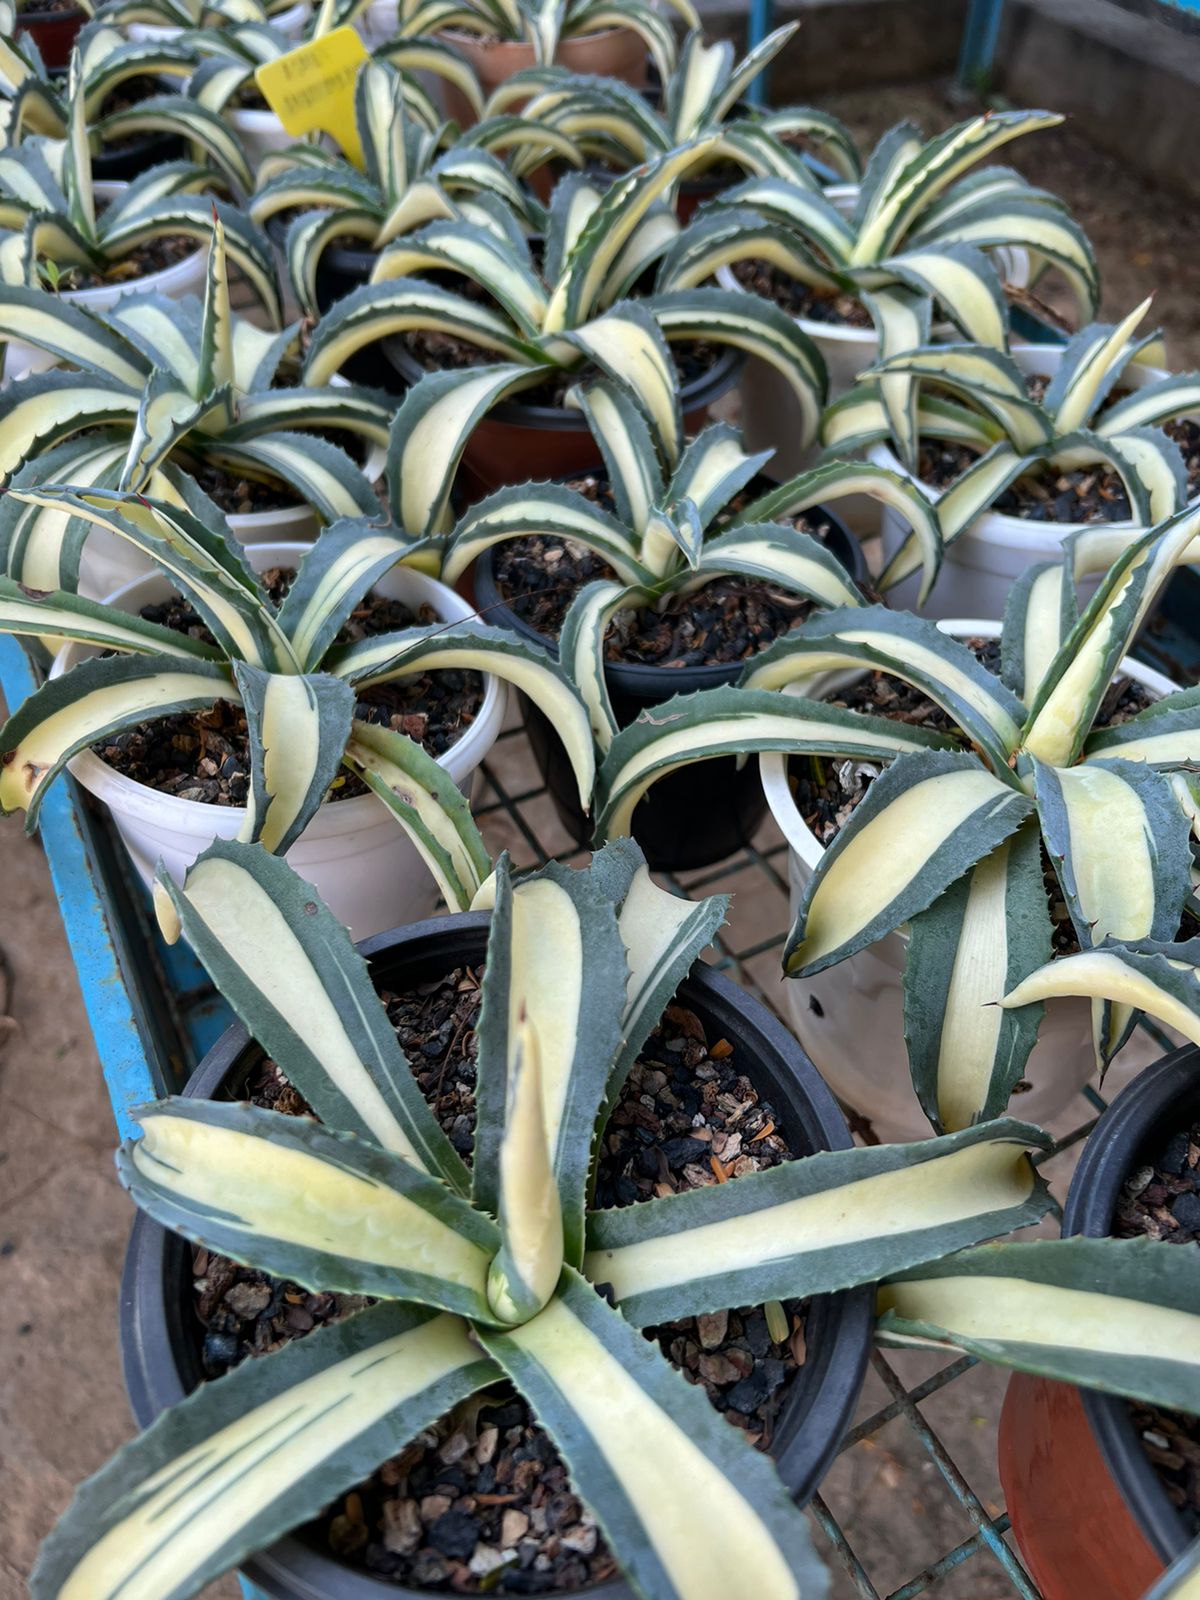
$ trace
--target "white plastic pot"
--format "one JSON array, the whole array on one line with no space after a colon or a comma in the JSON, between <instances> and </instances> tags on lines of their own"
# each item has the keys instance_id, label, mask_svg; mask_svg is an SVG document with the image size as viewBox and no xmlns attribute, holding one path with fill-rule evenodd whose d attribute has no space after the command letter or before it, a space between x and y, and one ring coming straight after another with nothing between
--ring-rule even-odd
<instances>
[{"instance_id":1,"label":"white plastic pot","mask_svg":"<svg viewBox=\"0 0 1200 1600\"><path fill-rule=\"evenodd\" d=\"M907 956L907 935L899 930L814 977L786 980L782 986L793 1030L837 1097L869 1119L881 1139L891 1142L931 1137L931 1131L912 1086L904 1040L902 979ZM1090 1001L1079 996L1048 1001L1037 1043L1024 1073L1032 1088L1012 1097L1012 1114L1041 1126L1067 1107L1094 1073ZM763 786L772 815L788 842L790 902L793 919L825 849L803 820L788 784L786 753L770 753L759 756ZM822 698L865 676L859 670L822 674L784 692ZM1163 675L1127 657L1121 670L1159 698L1175 691L1176 685ZM954 619L939 623L940 629L957 637L998 638L999 626L991 621Z\"/></svg>"},{"instance_id":2,"label":"white plastic pot","mask_svg":"<svg viewBox=\"0 0 1200 1600\"><path fill-rule=\"evenodd\" d=\"M206 251L198 247L195 252L169 267L141 278L79 290L65 290L60 295L61 299L91 311L111 310L121 298L135 292L156 292L176 301L190 294L202 294L205 279ZM34 372L45 371L56 365L56 357L19 341L10 341L5 349L4 368L4 386ZM122 182L97 182L94 189L97 200L113 200L129 186Z\"/></svg>"},{"instance_id":3,"label":"white plastic pot","mask_svg":"<svg viewBox=\"0 0 1200 1600\"><path fill-rule=\"evenodd\" d=\"M299 0L296 4L268 19L271 26L290 39L299 40L312 9L307 0ZM184 30L179 27L132 23L127 26L126 32L130 41L160 43L177 38Z\"/></svg>"},{"instance_id":4,"label":"white plastic pot","mask_svg":"<svg viewBox=\"0 0 1200 1600\"><path fill-rule=\"evenodd\" d=\"M1045 523L988 511L946 548L941 572L923 613L934 619L968 615L1001 619L1012 584L1030 564L1060 559L1062 541L1085 524ZM1015 346L1012 353L1024 373L1053 376L1061 365L1063 346ZM900 513L876 506L885 562L899 548L910 529ZM1134 363L1122 374L1121 387L1139 389L1168 376L1164 370ZM919 573L890 589L887 602L898 609L916 609ZM868 450L870 460L902 473L906 471L888 447L879 443ZM1079 581L1079 594L1084 603L1094 593L1103 574L1096 573ZM1111 526L1135 533L1136 525L1128 520ZM942 492L923 485L927 493L937 500Z\"/></svg>"},{"instance_id":5,"label":"white plastic pot","mask_svg":"<svg viewBox=\"0 0 1200 1600\"><path fill-rule=\"evenodd\" d=\"M435 910L438 897L428 870L394 818L373 794L324 804L287 856L290 865L310 882L357 940L429 915ZM244 808L214 806L165 795L125 777L85 749L68 764L72 775L108 808L137 871L148 885L160 858L176 881L215 838L236 838L244 820ZM482 706L474 724L438 760L463 791L500 732L506 705L505 685L489 675ZM449 587L411 569L397 567L376 584L376 591L416 607L429 603L447 621L465 620L474 613ZM131 613L172 592L164 574L142 578L111 595L108 603ZM298 562L306 547L292 544L261 544L250 549L249 560L256 571ZM56 678L94 650L71 643L58 654L50 673Z\"/></svg>"},{"instance_id":6,"label":"white plastic pot","mask_svg":"<svg viewBox=\"0 0 1200 1600\"><path fill-rule=\"evenodd\" d=\"M787 381L774 368L756 357L748 358L740 384L742 399L741 424L749 450L774 449L771 472L782 480L814 466L820 448L802 448L798 442L799 415L796 400ZM796 317L797 325L814 341L825 361L829 378L828 401L834 401L853 387L859 374L877 362L879 351L878 336L873 328L854 328ZM1000 277L1018 288L1029 282L1029 256L1023 248L992 251ZM860 520L865 516L873 522L875 501L856 496L854 501L839 503L839 513L856 533L866 531ZM824 194L845 215L853 209L857 193L856 185L832 185ZM742 290L730 267L721 267L715 276L723 289ZM946 328L946 337L961 337Z\"/></svg>"},{"instance_id":7,"label":"white plastic pot","mask_svg":"<svg viewBox=\"0 0 1200 1600\"><path fill-rule=\"evenodd\" d=\"M283 149L296 142L295 137L287 133L277 115L269 110L246 108L230 108L225 113L226 119L237 134L251 170L256 172L264 156L269 152Z\"/></svg>"}]
</instances>

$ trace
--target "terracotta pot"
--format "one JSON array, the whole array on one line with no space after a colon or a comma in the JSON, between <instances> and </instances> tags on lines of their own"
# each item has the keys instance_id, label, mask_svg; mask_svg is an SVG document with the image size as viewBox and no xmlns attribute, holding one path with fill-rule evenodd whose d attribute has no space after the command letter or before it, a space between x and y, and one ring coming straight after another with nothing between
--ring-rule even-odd
<instances>
[{"instance_id":1,"label":"terracotta pot","mask_svg":"<svg viewBox=\"0 0 1200 1600\"><path fill-rule=\"evenodd\" d=\"M575 73L615 78L639 89L646 81L647 49L642 37L628 29L614 28L561 39L553 62ZM486 97L516 73L536 64L532 43L484 37L463 31L448 30L437 37L453 48L472 68ZM459 90L447 82L443 89L446 113L464 128L473 126L478 118ZM519 112L521 102L508 106L508 112Z\"/></svg>"},{"instance_id":2,"label":"terracotta pot","mask_svg":"<svg viewBox=\"0 0 1200 1600\"><path fill-rule=\"evenodd\" d=\"M602 467L601 454L582 412L561 407L523 404L519 398L496 405L475 427L462 458L464 476L479 496L507 485L570 476ZM738 351L726 347L705 375L681 385L680 397L686 434L695 435L708 421L709 407L736 383L746 358ZM384 354L408 385L417 383L427 371L400 340L390 340L383 345Z\"/></svg>"},{"instance_id":3,"label":"terracotta pot","mask_svg":"<svg viewBox=\"0 0 1200 1600\"><path fill-rule=\"evenodd\" d=\"M1173 1506L1144 1451L1125 1400L1017 1374L1010 1381L1001 1421L998 1464L1014 1532L1025 1564L1047 1600L1138 1600L1190 1541L1189 1529ZM1170 1137L1200 1113L1199 1051L1189 1045L1140 1074L1103 1115L1091 1135L1071 1185L1063 1222L1063 1236L1108 1237L1120 1191L1129 1172L1155 1158Z\"/></svg>"},{"instance_id":4,"label":"terracotta pot","mask_svg":"<svg viewBox=\"0 0 1200 1600\"><path fill-rule=\"evenodd\" d=\"M808 1358L789 1387L775 1426L771 1452L782 1481L799 1504L806 1504L830 1466L853 1413L865 1372L873 1322L873 1290L863 1287L813 1298L808 1311ZM140 1212L134 1223L122 1281L120 1315L125 1379L136 1420L143 1426L195 1388L203 1377L191 1293L191 1248ZM811 1151L848 1148L851 1142L845 1121L813 1065L766 1006L699 961L680 988L680 1002L695 1011L711 1036L737 1039L747 1074L774 1102L795 1149ZM428 1600L434 1591L397 1584L337 1561L325 1547L308 1542L302 1529L254 1555L243 1566L248 1580L273 1600ZM477 963L485 956L488 918L480 913L427 920L369 940L360 946L378 986L398 991L438 977L462 962ZM239 1025L230 1028L202 1061L183 1092L189 1097L210 1098L237 1092L262 1054ZM632 1590L619 1577L584 1590L589 1600L633 1600Z\"/></svg>"},{"instance_id":5,"label":"terracotta pot","mask_svg":"<svg viewBox=\"0 0 1200 1600\"><path fill-rule=\"evenodd\" d=\"M89 19L83 8L72 7L62 10L29 10L17 14L16 38L28 34L37 46L47 69L64 68L69 65L70 54L80 30Z\"/></svg>"}]
</instances>

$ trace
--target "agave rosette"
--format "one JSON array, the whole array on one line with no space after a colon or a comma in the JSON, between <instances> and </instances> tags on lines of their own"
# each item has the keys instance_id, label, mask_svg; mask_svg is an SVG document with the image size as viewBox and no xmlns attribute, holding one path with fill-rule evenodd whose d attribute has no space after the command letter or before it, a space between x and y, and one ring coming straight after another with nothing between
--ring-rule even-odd
<instances>
[{"instance_id":1,"label":"agave rosette","mask_svg":"<svg viewBox=\"0 0 1200 1600\"><path fill-rule=\"evenodd\" d=\"M1050 263L1066 277L1084 323L1095 313L1099 274L1088 239L1056 196L1034 189L1012 169L970 170L1014 138L1061 123L1060 115L1042 111L1011 111L979 115L924 143L912 124L901 123L880 140L865 169L851 214L846 217L813 181L770 175L753 178L721 193L703 208L662 266L661 284L692 284L738 262L763 259L821 295L854 294L870 314L885 361L928 342L935 309L974 343L1001 349L1009 326L1003 287L988 252L1001 247L1020 247L1030 253L1033 276ZM902 435L914 428L916 382L897 368L880 393L894 430Z\"/></svg>"},{"instance_id":2,"label":"agave rosette","mask_svg":"<svg viewBox=\"0 0 1200 1600\"><path fill-rule=\"evenodd\" d=\"M354 518L333 523L300 559L295 580L281 604L271 602L220 515L114 490L51 485L9 490L9 498L85 524L127 542L158 568L196 611L214 642L201 640L65 591L33 592L8 577L0 581L0 630L20 636L69 640L110 653L84 659L31 695L0 731L0 810L24 809L28 828L34 828L46 788L74 755L116 732L158 717L204 709L220 699L243 708L251 757L250 791L242 837L282 853L302 833L344 766L377 794L417 845L449 905L462 909L478 888L488 862L465 800L420 743L373 722L360 706L364 692L399 679L442 669L490 673L524 691L555 725L574 770L582 806L587 806L593 781L594 751L585 708L573 686L544 649L477 622L421 625L339 645L339 630L381 577L411 549L381 525Z\"/></svg>"},{"instance_id":3,"label":"agave rosette","mask_svg":"<svg viewBox=\"0 0 1200 1600\"><path fill-rule=\"evenodd\" d=\"M748 115L742 100L750 86L793 37L797 23L776 30L737 63L729 41L706 43L699 30L687 34L675 70L664 74L660 106L619 80L576 74L556 66L534 66L515 74L494 90L487 103L488 113L498 115L521 103L524 116L569 138L586 156L616 172L626 171L700 136L719 135L709 162L731 162L756 175L782 177L811 187L816 181L795 144L801 138L826 157L838 175L854 183L861 176L857 152L847 128L834 116L811 108L790 108ZM514 172L522 173L536 166L536 151L530 149L513 159Z\"/></svg>"},{"instance_id":4,"label":"agave rosette","mask_svg":"<svg viewBox=\"0 0 1200 1600\"><path fill-rule=\"evenodd\" d=\"M0 283L38 287L43 260L53 262L61 277L75 268L103 274L155 239L183 236L208 244L218 223L224 228L229 256L243 274L274 327L280 323L280 304L275 266L267 240L236 207L213 197L213 189L229 186L212 167L184 159L153 166L106 203L96 199L81 54L73 53L67 99L70 121L62 141L41 140L0 150L0 259ZM203 129L185 115L172 125L180 134L205 144L207 154L221 158L229 174L239 176L246 166L239 148L218 128ZM120 123L121 134L138 131L120 111L100 125L109 132ZM149 101L130 109L136 112L154 103ZM180 97L167 96L172 107Z\"/></svg>"},{"instance_id":5,"label":"agave rosette","mask_svg":"<svg viewBox=\"0 0 1200 1600\"><path fill-rule=\"evenodd\" d=\"M731 506L769 460L770 452L747 455L735 428L714 423L688 444L670 450L622 388L603 380L584 386L577 397L604 459L612 511L565 484L520 485L500 490L467 510L447 542L441 570L443 580L454 585L484 551L516 538L560 539L586 548L614 568L615 578L586 584L567 612L560 639L560 659L584 696L600 751L607 751L618 728L605 683L605 635L615 615L631 607L665 607L718 578L733 575L761 581L820 607L859 606L860 593L836 557L817 539L786 520L849 495L867 494L896 508L913 521L934 520L933 508L918 487L896 473L855 462L836 463L770 488L739 508Z\"/></svg>"},{"instance_id":6,"label":"agave rosette","mask_svg":"<svg viewBox=\"0 0 1200 1600\"><path fill-rule=\"evenodd\" d=\"M347 516L379 517L375 490L348 453L320 435L329 429L359 438L365 451L386 444L392 407L386 396L347 385L290 386L280 368L296 341L296 329L267 332L230 312L223 224L215 221L205 299L174 302L153 294L126 295L109 313L92 313L41 291L0 286L0 338L21 337L73 368L36 374L0 393L0 475L28 487L50 479L79 487L118 488L179 499L181 474L201 467L228 475L282 484L326 523ZM85 527L40 507L10 499L0 509L0 571L37 588L74 587Z\"/></svg>"},{"instance_id":7,"label":"agave rosette","mask_svg":"<svg viewBox=\"0 0 1200 1600\"><path fill-rule=\"evenodd\" d=\"M207 1384L127 1447L85 1488L44 1550L32 1587L36 1599L115 1596L135 1569L152 1592L182 1597L317 1512L466 1396L508 1377L562 1453L634 1589L648 1600L709 1600L720 1593L795 1600L825 1591L804 1522L772 1468L638 1332L651 1321L837 1289L925 1262L1038 1219L1050 1201L1025 1152L1045 1143L1038 1131L1008 1120L912 1146L832 1151L617 1212L588 1209L595 1136L659 1015L726 914L724 897L692 904L657 888L628 840L580 872L554 865L516 881L503 860L480 902L492 905L477 1035L477 1126L470 1170L453 1150L420 1093L363 963L327 912L281 862L239 845L217 844L194 865L182 889L162 878L158 898L170 934L184 934L259 1044L279 1063L321 1122L229 1103L169 1098L138 1112L141 1137L123 1148L119 1169L136 1202L163 1224L274 1275L376 1298L382 1303ZM215 1484L197 1469L211 1449L245 1462ZM730 1587L730 1553L745 1548L754 1573ZM271 1418L290 1416L288 1448L270 1447Z\"/></svg>"},{"instance_id":8,"label":"agave rosette","mask_svg":"<svg viewBox=\"0 0 1200 1600\"><path fill-rule=\"evenodd\" d=\"M1101 529L1072 538L1064 562L1030 568L1012 592L1004 623L999 676L927 619L878 607L819 612L749 663L740 686L677 698L615 736L598 778L596 808L600 840L627 832L640 795L666 772L713 755L771 749L878 763L883 769L826 850L802 898L784 956L786 973L803 976L822 971L907 924L909 951L904 983L907 1045L916 1093L935 1127L960 1128L1003 1110L1035 1042L1046 994L1093 992L1095 1045L1102 1069L1126 1040L1145 999L1083 987L1085 972L1138 958L1113 956L1107 942L1174 941L1193 898L1193 825L1197 807L1185 774L1200 758L1200 695L1193 689L1170 694L1114 726L1094 728L1099 709L1157 595L1177 565L1200 555L1200 511L1189 509L1127 545ZM838 707L803 692L832 670L883 671L914 686L945 712L957 733L943 734ZM1050 862L1082 953L1051 962L1052 926L1043 873ZM1107 567L1093 600L1078 613L1075 580ZM1008 1010L995 1004L1012 990Z\"/></svg>"},{"instance_id":9,"label":"agave rosette","mask_svg":"<svg viewBox=\"0 0 1200 1600\"><path fill-rule=\"evenodd\" d=\"M1151 303L1147 299L1117 324L1091 323L1072 337L1040 399L1032 397L1026 375L1008 351L975 345L922 344L873 368L856 388L829 407L822 428L827 447L840 453L887 441L910 471L915 471L921 439L949 441L979 453L937 502L942 548L959 539L1007 488L1025 476L1095 467L1115 473L1124 488L1134 529L1147 527L1183 508L1188 498L1187 478L1178 445L1160 429L1163 423L1200 410L1200 373L1170 374L1113 396L1140 365L1159 366L1164 358L1159 331L1137 338L1134 333ZM912 535L893 556L880 581L885 589L923 566L928 593L928 553ZM910 428L898 432L884 392L895 376L918 387Z\"/></svg>"},{"instance_id":10,"label":"agave rosette","mask_svg":"<svg viewBox=\"0 0 1200 1600\"><path fill-rule=\"evenodd\" d=\"M778 309L744 295L705 288L630 300L624 298L678 231L678 223L661 198L707 149L705 140L673 152L603 192L576 173L558 183L552 198L539 264L515 216L493 203L496 231L452 220L435 222L390 246L376 264L373 282L348 294L316 325L307 354L306 372L311 382L324 383L360 349L414 330L448 335L478 349L480 365L430 374L412 388L397 414L392 443L392 489L399 525L421 538L450 530L450 492L459 459L477 422L494 405L559 373L593 367L631 394L670 454L677 454L684 434L677 379L669 344L698 339L759 355L782 371L798 400L801 434L813 435L825 389L824 365L810 340ZM461 275L487 294L491 305L409 274L449 270Z\"/></svg>"},{"instance_id":11,"label":"agave rosette","mask_svg":"<svg viewBox=\"0 0 1200 1600\"><path fill-rule=\"evenodd\" d=\"M369 63L359 72L355 94L355 123L365 162L363 172L337 153L319 146L298 145L267 155L259 166L258 187L247 209L253 221L267 227L273 218L294 214L287 230L286 251L290 281L299 303L312 315L319 311L317 281L325 251L341 245L377 253L396 240L435 220L458 220L493 230L496 225L492 211L472 202L488 195L509 209L523 227L536 232L544 226L545 209L513 176L498 154L533 145L540 161L548 152L579 161L568 141L517 115L480 122L458 136L450 148L441 148L446 129L431 129L408 115L403 82L387 64Z\"/></svg>"}]
</instances>

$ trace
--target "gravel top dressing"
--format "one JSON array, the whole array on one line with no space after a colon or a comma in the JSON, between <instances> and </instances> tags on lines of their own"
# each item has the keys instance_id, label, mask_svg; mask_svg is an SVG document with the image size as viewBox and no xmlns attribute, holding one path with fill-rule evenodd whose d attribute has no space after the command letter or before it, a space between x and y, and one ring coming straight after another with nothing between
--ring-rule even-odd
<instances>
[{"instance_id":1,"label":"gravel top dressing","mask_svg":"<svg viewBox=\"0 0 1200 1600\"><path fill-rule=\"evenodd\" d=\"M784 270L761 259L734 263L731 270L743 288L773 302L791 315L805 320L841 327L868 330L872 328L871 316L863 302L852 294L824 292L797 280Z\"/></svg>"},{"instance_id":2,"label":"gravel top dressing","mask_svg":"<svg viewBox=\"0 0 1200 1600\"><path fill-rule=\"evenodd\" d=\"M1194 1249L1200 1246L1200 1121L1173 1135L1152 1163L1129 1174L1118 1202L1113 1232L1119 1238L1145 1237ZM1156 1470L1166 1494L1187 1523L1192 1537L1200 1533L1200 1418L1135 1403L1129 1409L1148 1458Z\"/></svg>"},{"instance_id":3,"label":"gravel top dressing","mask_svg":"<svg viewBox=\"0 0 1200 1600\"><path fill-rule=\"evenodd\" d=\"M444 1591L537 1594L576 1588L617 1576L616 1565L588 1509L574 1493L561 1458L520 1397L503 1383L461 1406L336 1502L306 1530L306 1537L348 1563L401 1584ZM730 1180L792 1158L770 1104L760 1097L739 1066L735 1040L707 1038L699 1016L672 1004L636 1064L600 1141L595 1204L606 1208ZM786 1302L786 1338L774 1342L763 1309L745 1308L681 1321L646 1331L691 1381L703 1384L713 1404L766 1450L791 1380L806 1358L803 1303ZM194 1247L195 1301L206 1373L214 1377L247 1356L263 1353L369 1303L358 1297L315 1295ZM469 1161L474 1133L475 1034L482 968L461 967L406 992L380 994L424 1094L452 1143ZM244 1092L257 1104L288 1114L305 1115L309 1109L272 1061L253 1068Z\"/></svg>"},{"instance_id":4,"label":"gravel top dressing","mask_svg":"<svg viewBox=\"0 0 1200 1600\"><path fill-rule=\"evenodd\" d=\"M92 746L93 753L123 775L167 795L219 806L244 805L249 787L251 767L246 721L241 707L221 699L208 709L158 718L114 734ZM484 695L482 674L446 669L412 676L365 690L357 705L357 716L419 740L430 755L439 756L462 736L478 714ZM372 594L357 608L337 636L340 644L441 619L428 605L416 613L401 602ZM197 638L212 640L197 613L178 596L141 608L142 617ZM329 798L338 800L367 794L367 785L347 771L334 782ZM288 590L293 574L283 568L260 574L264 586L277 604Z\"/></svg>"},{"instance_id":5,"label":"gravel top dressing","mask_svg":"<svg viewBox=\"0 0 1200 1600\"><path fill-rule=\"evenodd\" d=\"M605 656L608 661L674 667L729 663L753 656L804 620L814 610L811 601L757 579L731 575L717 578L687 595L672 597L662 611L652 607L630 608L617 614L605 638ZM568 609L580 589L596 579L615 580L616 574L603 558L576 542L554 537L533 536L504 542L492 554L497 587L520 619L545 637L557 639ZM615 509L605 477L588 473L568 481L566 485L611 512ZM780 519L824 542L830 526L815 512ZM753 484L730 504L726 521L767 486Z\"/></svg>"}]
</instances>

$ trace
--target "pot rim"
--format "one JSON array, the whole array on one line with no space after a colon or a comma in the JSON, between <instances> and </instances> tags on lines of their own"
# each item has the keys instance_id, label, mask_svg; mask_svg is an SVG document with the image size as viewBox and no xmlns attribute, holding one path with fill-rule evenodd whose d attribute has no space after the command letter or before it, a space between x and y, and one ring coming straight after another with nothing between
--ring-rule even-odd
<instances>
[{"instance_id":1,"label":"pot rim","mask_svg":"<svg viewBox=\"0 0 1200 1600\"><path fill-rule=\"evenodd\" d=\"M745 668L746 661L739 660L732 663L710 663L672 668L647 663L605 662L605 678L611 690L643 698L668 699L674 695L733 682ZM538 642L550 650L557 660L558 640L544 636L518 616L500 593L495 580L493 559L496 547L488 547L477 557L472 567L477 605L481 616L503 612L503 624L525 639ZM811 511L828 521L839 539L831 541L831 553L842 556L836 545L843 540L848 546L853 562L846 569L854 583L862 583L863 569L860 544L837 515L824 506L816 506Z\"/></svg>"},{"instance_id":2,"label":"pot rim","mask_svg":"<svg viewBox=\"0 0 1200 1600\"><path fill-rule=\"evenodd\" d=\"M110 309L123 297L134 292L163 291L164 285L172 286L177 279L186 279L204 261L206 254L204 246L198 246L194 251L166 267L140 277L117 284L104 284L76 290L62 290L60 298L85 309L102 310ZM129 188L129 181L122 179L95 179L94 190L97 199L112 200Z\"/></svg>"},{"instance_id":3,"label":"pot rim","mask_svg":"<svg viewBox=\"0 0 1200 1600\"><path fill-rule=\"evenodd\" d=\"M216 830L200 826L201 819L219 816L241 825L246 813L245 806L215 806L163 793L115 770L86 747L70 759L66 770L94 796L127 815L142 816L171 824L197 837ZM484 744L480 754L465 767L467 774L480 764L498 735L507 702L502 683L493 674L486 674L484 695L478 715L466 732L437 759L449 771L449 757L466 746L468 757L474 744ZM381 802L373 793L322 804L309 826L319 825L326 837L352 832L377 818ZM422 587L427 584L436 586L438 607L446 621L466 621L476 613L454 590L412 569L402 569ZM265 541L245 548L249 561L302 556L312 546L290 541ZM146 585L170 582L163 573L154 571L123 584L103 601L104 605L131 598ZM72 640L58 652L48 674L51 679L61 677L74 663L73 656L88 647Z\"/></svg>"},{"instance_id":4,"label":"pot rim","mask_svg":"<svg viewBox=\"0 0 1200 1600\"><path fill-rule=\"evenodd\" d=\"M477 427L490 421L537 430L583 433L589 430L582 412L564 407L525 404L518 398L503 401L492 407ZM678 392L683 415L712 403L731 388L737 380L745 363L745 353L730 346L721 347L717 361L702 375L681 385ZM427 369L409 352L398 336L382 341L380 347L385 358L411 387L427 374Z\"/></svg>"},{"instance_id":5,"label":"pot rim","mask_svg":"<svg viewBox=\"0 0 1200 1600\"><path fill-rule=\"evenodd\" d=\"M758 759L763 786L772 815L790 847L810 871L815 871L827 848L819 842L798 811L787 778L787 752L760 752ZM1179 687L1162 673L1127 655L1121 662L1121 672L1163 699ZM936 622L938 630L956 637L1000 638L1001 623L979 619L949 618ZM810 694L816 698L857 681L873 669L863 668L816 674L809 681ZM787 686L782 692L795 696L805 693L802 680Z\"/></svg>"},{"instance_id":6,"label":"pot rim","mask_svg":"<svg viewBox=\"0 0 1200 1600\"><path fill-rule=\"evenodd\" d=\"M437 30L437 36L443 37L452 42L463 42L487 50L508 49L532 52L533 46L526 40L505 39L498 36L479 33L466 29L447 26ZM560 35L559 46L571 43L588 43L606 38L616 33L634 33L631 28L614 25L579 33Z\"/></svg>"},{"instance_id":7,"label":"pot rim","mask_svg":"<svg viewBox=\"0 0 1200 1600\"><path fill-rule=\"evenodd\" d=\"M72 21L77 18L91 19L82 6L73 5L63 10L45 9L28 9L24 11L18 11L16 18L16 32L20 32L21 28L33 25L48 24L55 25Z\"/></svg>"},{"instance_id":8,"label":"pot rim","mask_svg":"<svg viewBox=\"0 0 1200 1600\"><path fill-rule=\"evenodd\" d=\"M1062 1224L1062 1236L1109 1237L1118 1194L1126 1177L1147 1145L1161 1137L1180 1102L1190 1098L1200 1108L1197 1068L1200 1050L1187 1044L1143 1071L1117 1096L1099 1120L1086 1142L1068 1193ZM1091 1430L1107 1467L1137 1523L1163 1561L1168 1565L1190 1544L1192 1535L1167 1495L1140 1442L1125 1399L1080 1388L1080 1398Z\"/></svg>"},{"instance_id":9,"label":"pot rim","mask_svg":"<svg viewBox=\"0 0 1200 1600\"><path fill-rule=\"evenodd\" d=\"M814 1347L812 1390L774 1462L794 1498L811 1498L837 1452L862 1386L874 1323L874 1291L866 1286L812 1298L824 1325ZM140 1211L135 1217L122 1276L120 1316L123 1370L132 1408L140 1427L186 1393L167 1307L169 1248L174 1237ZM853 1141L833 1096L802 1047L769 1008L700 960L679 988L697 994L704 1011L738 1019L737 1037L747 1039L759 1060L770 1053L790 1091L788 1110L814 1149L846 1149ZM289 1535L244 1564L242 1570L282 1600L426 1600L433 1591L403 1587L355 1570ZM490 914L468 913L429 919L364 940L356 948L370 961L391 957L433 970L462 950L462 936L482 948ZM182 1091L186 1097L212 1094L252 1042L246 1028L234 1023L208 1053ZM633 1600L628 1586L619 1579L575 1591L601 1600Z\"/></svg>"}]
</instances>

